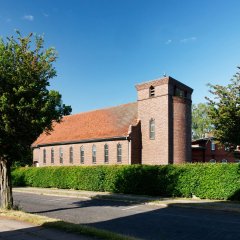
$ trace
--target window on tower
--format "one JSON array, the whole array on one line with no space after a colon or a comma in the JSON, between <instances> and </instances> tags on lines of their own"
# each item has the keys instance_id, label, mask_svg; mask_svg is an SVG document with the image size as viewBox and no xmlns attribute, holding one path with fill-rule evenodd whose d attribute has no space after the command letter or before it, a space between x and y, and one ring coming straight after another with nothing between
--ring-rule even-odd
<instances>
[{"instance_id":1,"label":"window on tower","mask_svg":"<svg viewBox=\"0 0 240 240\"><path fill-rule=\"evenodd\" d=\"M155 87L153 86L152 85L149 89L149 97L154 97L155 95Z\"/></svg>"},{"instance_id":2,"label":"window on tower","mask_svg":"<svg viewBox=\"0 0 240 240\"><path fill-rule=\"evenodd\" d=\"M149 122L149 135L150 139L154 140L155 138L155 120L153 119L152 118Z\"/></svg>"},{"instance_id":3,"label":"window on tower","mask_svg":"<svg viewBox=\"0 0 240 240\"><path fill-rule=\"evenodd\" d=\"M174 96L177 96L182 98L186 98L187 96L187 92L177 87L175 87L174 90Z\"/></svg>"}]
</instances>

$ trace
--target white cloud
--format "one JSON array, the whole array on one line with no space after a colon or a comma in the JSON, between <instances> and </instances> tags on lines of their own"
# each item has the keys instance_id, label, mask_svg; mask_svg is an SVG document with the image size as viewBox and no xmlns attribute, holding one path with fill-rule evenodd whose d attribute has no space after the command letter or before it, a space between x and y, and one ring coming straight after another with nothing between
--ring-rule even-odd
<instances>
[{"instance_id":1,"label":"white cloud","mask_svg":"<svg viewBox=\"0 0 240 240\"><path fill-rule=\"evenodd\" d=\"M172 40L170 39L166 41L166 42L164 43L168 45L172 43Z\"/></svg>"},{"instance_id":2,"label":"white cloud","mask_svg":"<svg viewBox=\"0 0 240 240\"><path fill-rule=\"evenodd\" d=\"M48 16L49 18L49 14L45 13L43 13L43 16L47 18Z\"/></svg>"},{"instance_id":3,"label":"white cloud","mask_svg":"<svg viewBox=\"0 0 240 240\"><path fill-rule=\"evenodd\" d=\"M34 16L32 15L26 15L22 18L29 21L33 21L34 20Z\"/></svg>"},{"instance_id":4,"label":"white cloud","mask_svg":"<svg viewBox=\"0 0 240 240\"><path fill-rule=\"evenodd\" d=\"M185 43L195 41L198 39L195 37L191 37L189 38L185 38L181 40L180 41L180 42Z\"/></svg>"}]
</instances>

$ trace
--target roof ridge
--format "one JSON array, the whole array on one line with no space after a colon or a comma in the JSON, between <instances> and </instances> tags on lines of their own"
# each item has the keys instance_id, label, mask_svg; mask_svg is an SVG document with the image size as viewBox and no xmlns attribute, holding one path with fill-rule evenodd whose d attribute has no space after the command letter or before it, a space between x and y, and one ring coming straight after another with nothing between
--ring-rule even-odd
<instances>
[{"instance_id":1,"label":"roof ridge","mask_svg":"<svg viewBox=\"0 0 240 240\"><path fill-rule=\"evenodd\" d=\"M85 112L81 112L69 115L62 116L65 118L68 117L71 117L87 113L95 112L97 111L108 110L119 107L133 104L137 104L137 102L129 102L131 103L120 104L116 106L112 106L104 108L91 110Z\"/></svg>"}]
</instances>

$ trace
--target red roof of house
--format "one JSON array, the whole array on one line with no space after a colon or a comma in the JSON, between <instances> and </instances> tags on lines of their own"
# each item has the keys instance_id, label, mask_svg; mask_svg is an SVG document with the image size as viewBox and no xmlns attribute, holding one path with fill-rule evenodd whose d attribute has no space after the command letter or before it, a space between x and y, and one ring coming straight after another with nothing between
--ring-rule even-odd
<instances>
[{"instance_id":1,"label":"red roof of house","mask_svg":"<svg viewBox=\"0 0 240 240\"><path fill-rule=\"evenodd\" d=\"M118 137L128 137L129 126L137 124L137 103L130 103L114 107L103 109L87 112L66 116L65 115L60 123L53 123L53 130L50 134L42 133L32 145L34 147L41 145L48 145L53 143L70 142L81 141L95 139L102 139Z\"/></svg>"}]
</instances>

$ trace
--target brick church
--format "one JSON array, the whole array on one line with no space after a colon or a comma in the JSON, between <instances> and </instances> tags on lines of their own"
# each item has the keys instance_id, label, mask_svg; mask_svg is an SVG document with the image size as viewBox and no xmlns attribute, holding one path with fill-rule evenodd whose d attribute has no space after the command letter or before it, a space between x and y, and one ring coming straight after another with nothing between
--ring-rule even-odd
<instances>
[{"instance_id":1,"label":"brick church","mask_svg":"<svg viewBox=\"0 0 240 240\"><path fill-rule=\"evenodd\" d=\"M33 151L33 161L36 166L85 165L128 164L153 164L157 165L168 164L179 164L191 161L191 95L193 90L189 87L171 77L165 77L163 78L138 84L136 86L138 97L137 102L122 105L93 111L66 116L64 116L61 123L54 123L53 130L50 134L42 133L32 145Z\"/></svg>"}]
</instances>

